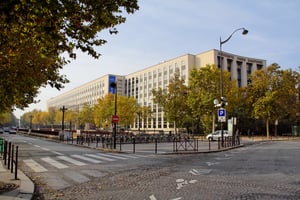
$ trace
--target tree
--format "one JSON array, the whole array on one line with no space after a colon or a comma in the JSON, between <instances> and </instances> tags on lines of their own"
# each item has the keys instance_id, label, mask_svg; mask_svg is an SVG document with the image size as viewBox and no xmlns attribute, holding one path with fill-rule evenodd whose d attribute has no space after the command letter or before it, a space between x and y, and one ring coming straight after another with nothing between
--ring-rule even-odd
<instances>
[{"instance_id":1,"label":"tree","mask_svg":"<svg viewBox=\"0 0 300 200\"><path fill-rule=\"evenodd\" d=\"M0 113L0 126L12 123L13 122L12 119L12 113L7 112L5 113Z\"/></svg>"},{"instance_id":2,"label":"tree","mask_svg":"<svg viewBox=\"0 0 300 200\"><path fill-rule=\"evenodd\" d=\"M140 129L143 121L144 125L144 128L148 127L148 123L150 124L152 117L153 111L152 113L151 107L147 106L143 106L137 105L135 108L134 114L135 112L138 116L137 122L138 124L138 130L140 134Z\"/></svg>"},{"instance_id":3,"label":"tree","mask_svg":"<svg viewBox=\"0 0 300 200\"><path fill-rule=\"evenodd\" d=\"M129 97L118 95L117 104L117 114L119 117L119 125L127 128L129 125L133 124L134 121L135 111L136 100L132 97Z\"/></svg>"},{"instance_id":4,"label":"tree","mask_svg":"<svg viewBox=\"0 0 300 200\"><path fill-rule=\"evenodd\" d=\"M296 107L296 86L299 80L299 74L291 70L280 70L280 66L275 63L266 68L266 70L259 70L254 73L251 77L251 82L248 86L246 91L248 108L251 108L251 115L255 118L260 118L264 120L266 124L266 132L268 139L270 135L269 128L270 122L273 121L294 115L296 115L295 107Z\"/></svg>"},{"instance_id":5,"label":"tree","mask_svg":"<svg viewBox=\"0 0 300 200\"><path fill-rule=\"evenodd\" d=\"M115 99L115 95L110 93L106 95L105 94L104 98L98 99L98 103L94 106L94 116L95 122L98 127L107 127L112 125L112 115L114 115L115 103L114 104ZM119 125L126 127L127 127L134 122L135 105L136 103L135 99L132 97L129 98L125 96L117 95L117 114L119 117Z\"/></svg>"},{"instance_id":6,"label":"tree","mask_svg":"<svg viewBox=\"0 0 300 200\"><path fill-rule=\"evenodd\" d=\"M191 76L189 82L189 93L188 104L191 110L192 110L193 118L199 118L201 124L204 128L204 132L210 132L212 129L212 124L214 124L216 109L214 105L214 99L220 100L220 70L212 65L207 65L198 69L193 69L191 72ZM231 114L236 108L238 100L238 89L236 81L230 81L230 72L223 72L223 79L224 95L227 99L228 103L228 106L226 106L226 110Z\"/></svg>"},{"instance_id":7,"label":"tree","mask_svg":"<svg viewBox=\"0 0 300 200\"><path fill-rule=\"evenodd\" d=\"M49 108L48 109L48 114L47 121L49 125L54 125L55 123L55 119L56 113L59 111L55 109L56 108L51 107Z\"/></svg>"},{"instance_id":8,"label":"tree","mask_svg":"<svg viewBox=\"0 0 300 200\"><path fill-rule=\"evenodd\" d=\"M125 12L130 14L135 12L139 8L136 0L103 0L85 1L81 0L75 1L58 0L46 1L31 0L25 1L11 0L7 0L0 3L0 93L0 113L13 108L11 107L23 108L34 102L38 93L38 89L47 85L60 89L68 82L65 76L59 73L60 69L72 59L76 59L76 55L75 51L78 49L87 53L94 58L99 58L100 54L96 52L95 47L103 45L107 41L98 38L99 32L108 29L111 34L117 33L115 26L125 22L126 18L121 15ZM66 54L70 56L65 58Z\"/></svg>"},{"instance_id":9,"label":"tree","mask_svg":"<svg viewBox=\"0 0 300 200\"><path fill-rule=\"evenodd\" d=\"M184 80L181 79L178 71L176 71L173 78L170 82L168 87L168 91L161 88L155 89L152 90L153 99L154 103L156 103L163 108L164 113L169 123L174 123L175 133L177 133L177 127L183 127L183 125L187 116L189 116L189 110L188 106L186 102L188 94L188 90L186 85L184 84Z\"/></svg>"},{"instance_id":10,"label":"tree","mask_svg":"<svg viewBox=\"0 0 300 200\"><path fill-rule=\"evenodd\" d=\"M81 126L87 124L94 124L93 111L94 113L93 109L94 111L93 107L89 106L88 104L84 104L82 109L79 114L80 122L80 124ZM90 127L86 127L84 128L88 128Z\"/></svg>"},{"instance_id":11,"label":"tree","mask_svg":"<svg viewBox=\"0 0 300 200\"><path fill-rule=\"evenodd\" d=\"M112 125L111 120L111 118L114 113L114 95L111 93L108 94L103 97L105 98L102 98L98 99L98 103L94 106L94 116L95 122L98 127L108 127Z\"/></svg>"}]
</instances>

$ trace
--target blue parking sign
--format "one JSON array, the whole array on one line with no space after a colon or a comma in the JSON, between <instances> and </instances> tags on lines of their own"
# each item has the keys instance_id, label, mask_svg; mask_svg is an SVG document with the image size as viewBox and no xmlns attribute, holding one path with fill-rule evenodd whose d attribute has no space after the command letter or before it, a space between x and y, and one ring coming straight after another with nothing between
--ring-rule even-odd
<instances>
[{"instance_id":1,"label":"blue parking sign","mask_svg":"<svg viewBox=\"0 0 300 200\"><path fill-rule=\"evenodd\" d=\"M226 110L222 108L221 108L219 109L218 110L218 121L221 122L226 122Z\"/></svg>"},{"instance_id":2,"label":"blue parking sign","mask_svg":"<svg viewBox=\"0 0 300 200\"><path fill-rule=\"evenodd\" d=\"M224 109L219 109L218 112L218 117L225 117L226 115L226 110Z\"/></svg>"}]
</instances>

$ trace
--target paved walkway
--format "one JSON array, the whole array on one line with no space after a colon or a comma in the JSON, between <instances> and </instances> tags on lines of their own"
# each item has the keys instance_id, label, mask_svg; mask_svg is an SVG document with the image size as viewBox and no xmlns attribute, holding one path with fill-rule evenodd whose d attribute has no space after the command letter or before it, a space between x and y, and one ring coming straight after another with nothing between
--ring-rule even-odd
<instances>
[{"instance_id":1,"label":"paved walkway","mask_svg":"<svg viewBox=\"0 0 300 200\"><path fill-rule=\"evenodd\" d=\"M34 185L33 183L22 171L18 170L17 173L17 181L15 178L15 172L11 173L11 169L7 169L7 165L4 165L4 164L3 160L1 155L0 158L1 158L0 165L0 181L1 179L0 185L1 189L6 189L11 191L1 193L0 195L0 199L3 200L31 200L34 192Z\"/></svg>"}]
</instances>

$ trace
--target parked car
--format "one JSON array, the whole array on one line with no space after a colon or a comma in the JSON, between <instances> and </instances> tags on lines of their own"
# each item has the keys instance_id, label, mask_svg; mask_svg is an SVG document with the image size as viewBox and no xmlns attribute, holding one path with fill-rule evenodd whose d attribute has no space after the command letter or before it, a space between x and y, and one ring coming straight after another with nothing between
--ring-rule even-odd
<instances>
[{"instance_id":1,"label":"parked car","mask_svg":"<svg viewBox=\"0 0 300 200\"><path fill-rule=\"evenodd\" d=\"M218 130L212 133L207 135L206 138L211 141L218 140L218 138L221 138L222 136L221 130ZM227 130L223 130L223 137L228 137L228 132Z\"/></svg>"},{"instance_id":2,"label":"parked car","mask_svg":"<svg viewBox=\"0 0 300 200\"><path fill-rule=\"evenodd\" d=\"M9 132L9 134L16 134L16 130L14 129L10 129Z\"/></svg>"},{"instance_id":3,"label":"parked car","mask_svg":"<svg viewBox=\"0 0 300 200\"><path fill-rule=\"evenodd\" d=\"M4 131L1 127L0 129L0 134L3 134L4 132Z\"/></svg>"}]
</instances>

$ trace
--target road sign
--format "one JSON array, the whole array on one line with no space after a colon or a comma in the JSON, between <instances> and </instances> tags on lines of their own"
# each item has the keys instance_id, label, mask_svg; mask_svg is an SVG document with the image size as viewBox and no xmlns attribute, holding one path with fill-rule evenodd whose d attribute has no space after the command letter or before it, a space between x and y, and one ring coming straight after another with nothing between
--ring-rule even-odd
<instances>
[{"instance_id":1,"label":"road sign","mask_svg":"<svg viewBox=\"0 0 300 200\"><path fill-rule=\"evenodd\" d=\"M224 108L220 108L219 110L218 108L218 121L221 122L226 122L226 110Z\"/></svg>"},{"instance_id":2,"label":"road sign","mask_svg":"<svg viewBox=\"0 0 300 200\"><path fill-rule=\"evenodd\" d=\"M115 115L113 115L112 118L112 123L118 123L119 121L119 116Z\"/></svg>"}]
</instances>

